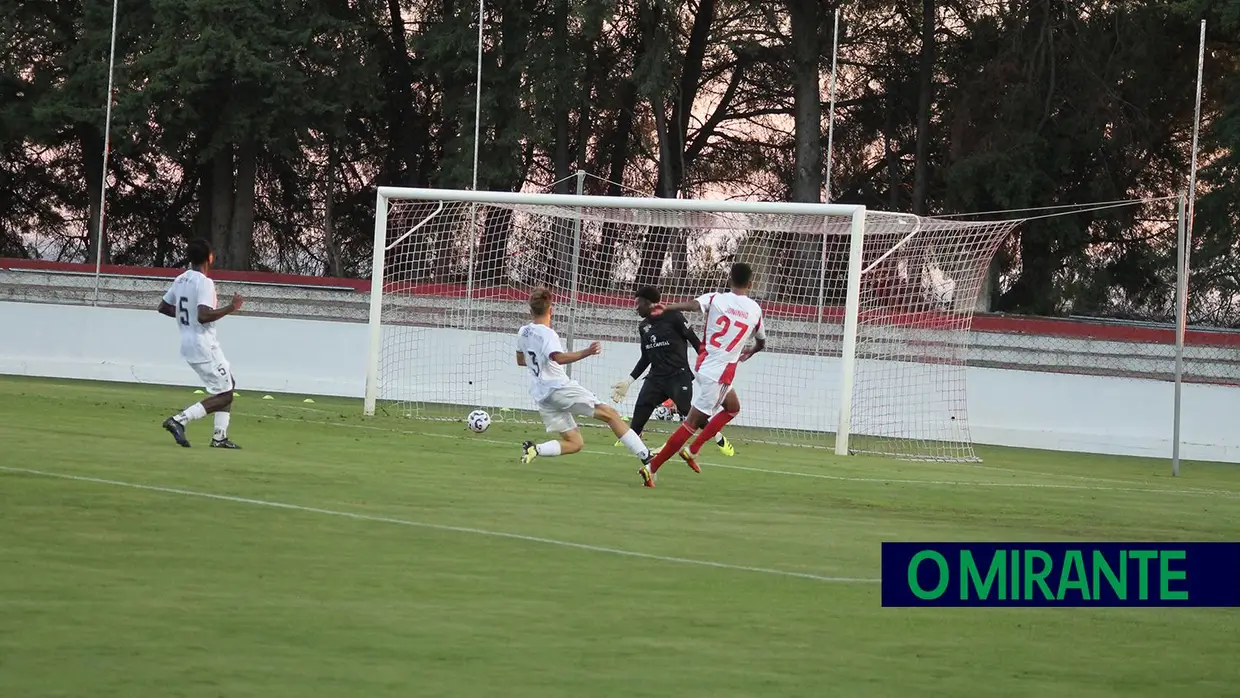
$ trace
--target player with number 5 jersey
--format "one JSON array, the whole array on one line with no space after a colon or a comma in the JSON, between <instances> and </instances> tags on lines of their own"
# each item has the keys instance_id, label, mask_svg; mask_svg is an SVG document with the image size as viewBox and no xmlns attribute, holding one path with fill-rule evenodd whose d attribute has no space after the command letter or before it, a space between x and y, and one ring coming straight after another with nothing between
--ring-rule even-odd
<instances>
[{"instance_id":1,"label":"player with number 5 jersey","mask_svg":"<svg viewBox=\"0 0 1240 698\"><path fill-rule=\"evenodd\" d=\"M157 312L176 320L180 335L180 348L182 356L197 375L209 397L162 422L164 429L170 432L180 446L190 447L185 428L190 422L214 413L214 429L211 447L233 449L240 448L227 437L235 385L230 365L224 356L216 337L215 322L241 308L243 300L239 294L234 294L232 304L217 309L217 296L214 281L208 276L215 258L206 240L196 239L188 243L187 258L191 268L177 277L162 298Z\"/></svg>"},{"instance_id":2,"label":"player with number 5 jersey","mask_svg":"<svg viewBox=\"0 0 1240 698\"><path fill-rule=\"evenodd\" d=\"M753 271L747 263L732 264L729 275L729 292L705 294L692 301L667 305L655 305L655 314L667 311L696 311L705 315L704 342L696 360L692 408L679 428L648 465L639 470L645 485L653 488L658 468L677 452L692 469L701 472L696 462L699 449L740 413L740 401L732 386L738 365L765 348L766 339L761 308L748 294L753 282ZM754 340L753 346L747 345L750 339Z\"/></svg>"}]
</instances>

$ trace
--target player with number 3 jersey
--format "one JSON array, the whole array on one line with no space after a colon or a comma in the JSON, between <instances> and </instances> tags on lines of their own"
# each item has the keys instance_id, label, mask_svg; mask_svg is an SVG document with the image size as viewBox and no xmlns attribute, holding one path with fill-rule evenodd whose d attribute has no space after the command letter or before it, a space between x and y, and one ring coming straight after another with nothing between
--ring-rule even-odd
<instances>
[{"instance_id":1,"label":"player with number 3 jersey","mask_svg":"<svg viewBox=\"0 0 1240 698\"><path fill-rule=\"evenodd\" d=\"M736 263L730 268L729 292L704 294L693 301L667 305L655 305L655 314L667 311L695 311L705 314L704 342L696 360L692 408L680 427L647 466L638 470L646 487L654 487L657 471L671 456L678 453L695 471L700 471L696 461L699 449L740 413L740 403L736 391L732 388L737 366L765 348L766 335L762 323L762 309L748 294L753 282L753 271L747 263ZM689 447L684 444L696 435ZM755 341L752 347L747 345L751 338Z\"/></svg>"},{"instance_id":2,"label":"player with number 3 jersey","mask_svg":"<svg viewBox=\"0 0 1240 698\"><path fill-rule=\"evenodd\" d=\"M214 413L214 429L211 447L233 449L240 448L227 437L235 384L230 367L216 338L215 322L241 308L243 300L239 294L234 294L232 304L217 309L217 297L214 282L208 275L214 261L213 251L205 240L195 239L188 244L187 257L191 268L177 277L162 298L157 312L176 319L180 334L180 348L182 356L198 376L209 397L166 419L162 425L182 447L190 447L186 432L187 423Z\"/></svg>"},{"instance_id":3,"label":"player with number 3 jersey","mask_svg":"<svg viewBox=\"0 0 1240 698\"><path fill-rule=\"evenodd\" d=\"M573 352L565 352L560 337L551 326L552 310L552 296L547 288L537 288L530 295L529 304L532 321L518 329L515 358L517 364L529 372L531 397L543 420L547 432L557 434L558 438L537 444L528 440L522 444L522 462L528 464L538 457L556 457L579 452L584 444L575 416L590 416L609 425L618 439L646 466L650 459L650 454L637 432L633 431L614 409L602 403L589 391L568 376L562 367L601 353L601 344L595 341L585 349Z\"/></svg>"}]
</instances>

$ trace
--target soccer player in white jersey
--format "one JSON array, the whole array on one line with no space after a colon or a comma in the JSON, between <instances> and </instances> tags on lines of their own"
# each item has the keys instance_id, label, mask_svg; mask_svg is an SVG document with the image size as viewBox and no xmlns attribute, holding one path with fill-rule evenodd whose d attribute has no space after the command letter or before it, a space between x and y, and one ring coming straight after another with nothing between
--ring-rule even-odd
<instances>
[{"instance_id":1,"label":"soccer player in white jersey","mask_svg":"<svg viewBox=\"0 0 1240 698\"><path fill-rule=\"evenodd\" d=\"M549 289L537 288L529 296L529 306L533 321L520 328L517 338L516 363L529 371L531 396L543 420L547 432L560 435L558 439L536 444L532 441L525 441L522 446L522 461L528 464L538 457L554 457L579 452L584 443L574 416L589 416L607 423L623 444L646 465L650 459L650 452L639 437L613 408L603 403L578 383L567 376L562 367L600 353L601 345L596 342L581 351L565 352L559 335L551 328L552 298Z\"/></svg>"},{"instance_id":2,"label":"soccer player in white jersey","mask_svg":"<svg viewBox=\"0 0 1240 698\"><path fill-rule=\"evenodd\" d=\"M240 448L227 437L235 382L228 362L225 358L216 339L215 322L241 308L243 299L235 293L231 304L217 309L217 297L214 281L208 276L215 258L207 241L196 239L189 242L187 255L191 268L177 277L163 297L158 309L159 313L176 319L180 333L181 354L201 380L208 398L165 420L162 426L171 433L178 444L184 447L191 445L186 436L186 424L214 413L214 430L210 447L235 449Z\"/></svg>"},{"instance_id":3,"label":"soccer player in white jersey","mask_svg":"<svg viewBox=\"0 0 1240 698\"><path fill-rule=\"evenodd\" d=\"M646 487L654 487L656 473L663 463L678 453L695 471L699 471L696 461L699 450L740 412L740 401L732 385L737 366L765 348L765 333L762 323L762 309L748 295L753 279L753 271L747 263L736 263L730 268L728 292L705 294L693 301L655 306L654 312L677 311L697 311L705 314L704 342L696 360L692 406L680 427L652 460L638 471ZM754 346L746 347L749 338L754 338ZM687 449L684 445L697 434Z\"/></svg>"}]
</instances>

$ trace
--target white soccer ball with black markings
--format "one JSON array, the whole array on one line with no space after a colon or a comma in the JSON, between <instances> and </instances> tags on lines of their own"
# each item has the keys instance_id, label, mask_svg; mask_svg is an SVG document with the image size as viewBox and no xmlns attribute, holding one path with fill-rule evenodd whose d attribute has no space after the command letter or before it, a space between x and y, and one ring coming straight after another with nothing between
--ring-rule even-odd
<instances>
[{"instance_id":1,"label":"white soccer ball with black markings","mask_svg":"<svg viewBox=\"0 0 1240 698\"><path fill-rule=\"evenodd\" d=\"M652 415L655 420L666 421L671 419L672 415L671 411L665 406L661 405L656 407Z\"/></svg>"},{"instance_id":2,"label":"white soccer ball with black markings","mask_svg":"<svg viewBox=\"0 0 1240 698\"><path fill-rule=\"evenodd\" d=\"M471 412L467 418L467 425L470 430L475 433L481 433L487 430L491 424L491 417L486 411L478 409Z\"/></svg>"}]
</instances>

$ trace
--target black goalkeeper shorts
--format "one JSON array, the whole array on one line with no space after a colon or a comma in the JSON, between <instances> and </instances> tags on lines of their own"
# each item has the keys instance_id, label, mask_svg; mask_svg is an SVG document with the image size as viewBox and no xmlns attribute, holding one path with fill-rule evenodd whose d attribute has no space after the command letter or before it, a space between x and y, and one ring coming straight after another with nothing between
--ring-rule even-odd
<instances>
[{"instance_id":1,"label":"black goalkeeper shorts","mask_svg":"<svg viewBox=\"0 0 1240 698\"><path fill-rule=\"evenodd\" d=\"M692 372L687 370L671 376L661 377L648 377L644 382L637 399L636 405L648 405L653 409L668 399L673 400L678 412L682 417L687 416L691 407L693 376Z\"/></svg>"}]
</instances>

